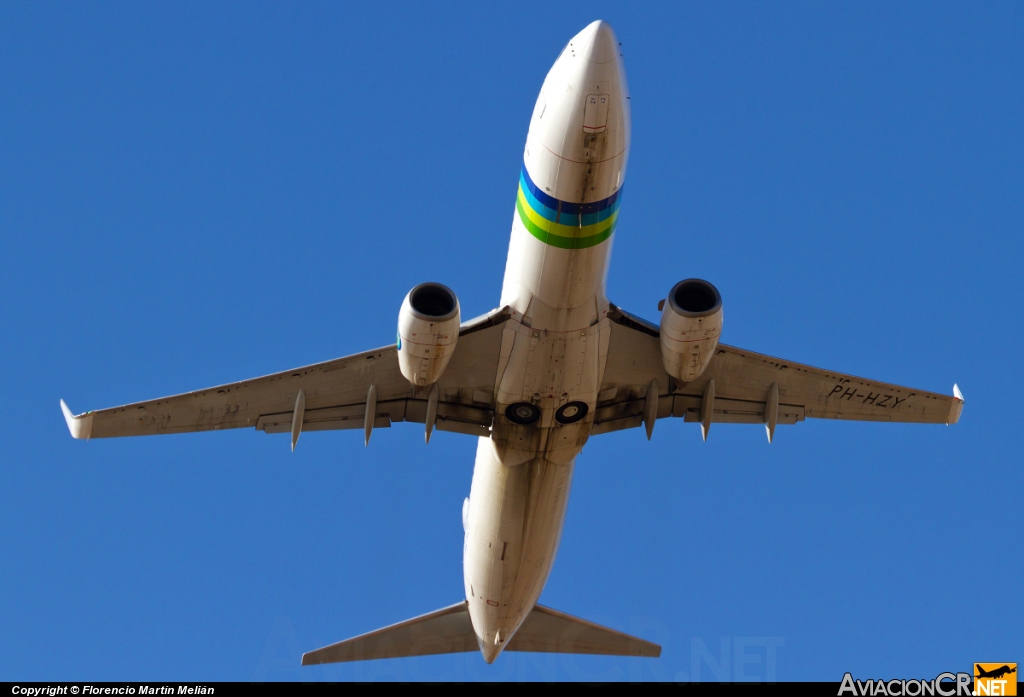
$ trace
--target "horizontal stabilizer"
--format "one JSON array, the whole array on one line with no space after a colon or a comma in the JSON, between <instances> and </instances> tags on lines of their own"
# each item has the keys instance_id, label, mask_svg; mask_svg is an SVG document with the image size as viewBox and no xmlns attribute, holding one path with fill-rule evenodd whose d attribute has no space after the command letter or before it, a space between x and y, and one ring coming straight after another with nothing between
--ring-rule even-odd
<instances>
[{"instance_id":1,"label":"horizontal stabilizer","mask_svg":"<svg viewBox=\"0 0 1024 697\"><path fill-rule=\"evenodd\" d=\"M660 657L661 649L659 645L622 633L552 609L537 605L527 617L508 643L505 650L512 651L654 657Z\"/></svg>"},{"instance_id":2,"label":"horizontal stabilizer","mask_svg":"<svg viewBox=\"0 0 1024 697\"><path fill-rule=\"evenodd\" d=\"M478 647L476 636L473 630L466 600L454 605L306 653L302 657L302 665L312 665L328 663L475 651Z\"/></svg>"},{"instance_id":3,"label":"horizontal stabilizer","mask_svg":"<svg viewBox=\"0 0 1024 697\"><path fill-rule=\"evenodd\" d=\"M306 665L475 651L480 647L468 612L468 602L463 602L307 653L302 656L302 664ZM660 657L661 646L539 605L527 616L504 650L510 651Z\"/></svg>"}]
</instances>

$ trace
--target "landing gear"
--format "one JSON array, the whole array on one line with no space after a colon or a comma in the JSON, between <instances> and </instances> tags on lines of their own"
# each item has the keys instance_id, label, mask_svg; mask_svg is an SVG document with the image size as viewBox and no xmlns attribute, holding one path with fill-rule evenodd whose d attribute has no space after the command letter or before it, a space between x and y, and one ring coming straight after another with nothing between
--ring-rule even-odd
<instances>
[{"instance_id":1,"label":"landing gear","mask_svg":"<svg viewBox=\"0 0 1024 697\"><path fill-rule=\"evenodd\" d=\"M521 425L528 425L537 421L541 414L540 409L534 404L527 402L518 402L510 405L506 408L505 413L506 417L514 423Z\"/></svg>"},{"instance_id":2,"label":"landing gear","mask_svg":"<svg viewBox=\"0 0 1024 697\"><path fill-rule=\"evenodd\" d=\"M587 414L589 409L587 403L576 401L567 403L558 409L555 414L556 421L562 424L570 424L575 423L583 419Z\"/></svg>"}]
</instances>

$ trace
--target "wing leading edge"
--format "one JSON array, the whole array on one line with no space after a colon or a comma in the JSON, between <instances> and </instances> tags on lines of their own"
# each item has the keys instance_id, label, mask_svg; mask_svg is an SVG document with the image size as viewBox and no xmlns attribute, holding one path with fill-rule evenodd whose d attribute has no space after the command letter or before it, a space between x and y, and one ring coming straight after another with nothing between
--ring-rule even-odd
<instances>
[{"instance_id":1,"label":"wing leading edge","mask_svg":"<svg viewBox=\"0 0 1024 697\"><path fill-rule=\"evenodd\" d=\"M592 431L593 435L645 424L645 412L657 418L675 417L709 426L712 422L769 424L769 439L776 424L791 424L810 418L921 423L952 424L958 422L964 401L957 385L952 396L899 386L817 368L720 344L709 366L701 376L690 383L678 383L666 373L662 365L658 327L612 306L608 317L613 321L607 364ZM652 385L658 389L656 401L647 399Z\"/></svg>"}]
</instances>

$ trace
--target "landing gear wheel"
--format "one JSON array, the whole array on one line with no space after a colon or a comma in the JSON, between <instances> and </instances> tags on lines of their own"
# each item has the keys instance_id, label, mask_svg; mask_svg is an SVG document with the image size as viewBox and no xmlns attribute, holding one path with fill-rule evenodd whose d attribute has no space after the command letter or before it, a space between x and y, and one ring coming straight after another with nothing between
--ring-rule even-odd
<instances>
[{"instance_id":1,"label":"landing gear wheel","mask_svg":"<svg viewBox=\"0 0 1024 697\"><path fill-rule=\"evenodd\" d=\"M587 414L589 409L587 403L576 401L565 404L556 411L555 420L562 424L568 424L575 423L583 419Z\"/></svg>"},{"instance_id":2,"label":"landing gear wheel","mask_svg":"<svg viewBox=\"0 0 1024 697\"><path fill-rule=\"evenodd\" d=\"M506 408L505 413L506 417L514 423L522 425L528 425L533 423L539 419L541 412L537 406L528 402L521 402L511 404Z\"/></svg>"}]
</instances>

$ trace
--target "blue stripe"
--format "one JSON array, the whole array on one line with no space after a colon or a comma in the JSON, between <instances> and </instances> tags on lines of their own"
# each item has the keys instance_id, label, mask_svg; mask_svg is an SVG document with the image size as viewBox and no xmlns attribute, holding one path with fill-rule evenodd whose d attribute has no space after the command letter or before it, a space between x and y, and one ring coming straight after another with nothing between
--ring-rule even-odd
<instances>
[{"instance_id":1,"label":"blue stripe","mask_svg":"<svg viewBox=\"0 0 1024 697\"><path fill-rule=\"evenodd\" d=\"M562 218L568 215L574 218L581 215L587 217L613 207L619 200L622 191L621 187L609 197L600 201L580 204L562 201L547 194L533 183L524 165L521 171L521 182L525 192L531 194L533 198L545 208L554 211L559 212ZM556 220L538 207L536 210L550 220Z\"/></svg>"},{"instance_id":2,"label":"blue stripe","mask_svg":"<svg viewBox=\"0 0 1024 697\"><path fill-rule=\"evenodd\" d=\"M618 210L619 204L619 199L615 200L612 205L596 212L582 215L566 212L564 202L562 212L548 207L538 200L530 189L527 181L521 177L520 184L526 199L532 210L548 220L565 225L581 227L598 223L608 218Z\"/></svg>"}]
</instances>

